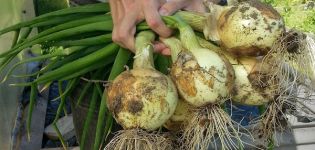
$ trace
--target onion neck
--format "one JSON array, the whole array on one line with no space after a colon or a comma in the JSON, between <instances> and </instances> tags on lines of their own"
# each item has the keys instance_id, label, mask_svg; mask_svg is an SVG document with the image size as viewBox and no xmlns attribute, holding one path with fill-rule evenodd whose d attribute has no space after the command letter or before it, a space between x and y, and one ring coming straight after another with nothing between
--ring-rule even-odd
<instances>
[{"instance_id":1,"label":"onion neck","mask_svg":"<svg viewBox=\"0 0 315 150\"><path fill-rule=\"evenodd\" d=\"M175 16L167 16L163 17L163 18L165 22L173 27L178 29L180 33L180 39L184 47L188 50L192 52L197 50L201 48L200 44L199 44L196 36L192 28L186 23L177 15L173 15Z\"/></svg>"},{"instance_id":2,"label":"onion neck","mask_svg":"<svg viewBox=\"0 0 315 150\"><path fill-rule=\"evenodd\" d=\"M217 47L217 46L202 38L198 37L197 38L201 46L208 49L213 51L217 53L223 54L228 60L231 64L235 64L233 65L239 64L237 59L236 56L235 56L232 54L222 49L219 48L221 47Z\"/></svg>"},{"instance_id":3,"label":"onion neck","mask_svg":"<svg viewBox=\"0 0 315 150\"><path fill-rule=\"evenodd\" d=\"M195 30L201 32L203 32L205 24L205 20L206 18L204 13L193 12L185 11L180 11L175 14L179 16Z\"/></svg>"},{"instance_id":4,"label":"onion neck","mask_svg":"<svg viewBox=\"0 0 315 150\"><path fill-rule=\"evenodd\" d=\"M183 49L184 51L184 49L181 42L176 38L175 37L172 37L168 38L160 38L160 39L166 46L170 48L171 52L171 56L173 64L175 62L176 62L177 59L179 54Z\"/></svg>"},{"instance_id":5,"label":"onion neck","mask_svg":"<svg viewBox=\"0 0 315 150\"><path fill-rule=\"evenodd\" d=\"M206 39L217 42L220 41L220 37L218 31L218 24L219 19L224 12L225 11L228 9L229 9L233 6L222 6L211 3L209 3L208 7L210 12L206 16L206 20L205 18L203 32Z\"/></svg>"},{"instance_id":6,"label":"onion neck","mask_svg":"<svg viewBox=\"0 0 315 150\"><path fill-rule=\"evenodd\" d=\"M137 36L135 42L135 48L136 50L134 58L133 68L143 68L154 69L153 52L153 46L151 42L154 40L155 36L153 32L149 31L141 31Z\"/></svg>"}]
</instances>

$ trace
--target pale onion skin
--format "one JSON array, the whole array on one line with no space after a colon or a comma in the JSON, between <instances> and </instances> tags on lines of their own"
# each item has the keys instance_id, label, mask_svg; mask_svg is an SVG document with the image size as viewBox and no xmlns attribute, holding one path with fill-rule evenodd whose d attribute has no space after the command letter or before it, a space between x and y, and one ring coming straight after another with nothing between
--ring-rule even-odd
<instances>
[{"instance_id":1,"label":"pale onion skin","mask_svg":"<svg viewBox=\"0 0 315 150\"><path fill-rule=\"evenodd\" d=\"M281 34L285 31L284 22L282 18L279 13L270 6L256 0L248 0L250 1L243 2L235 6L229 6L222 8L216 9L221 12L214 12L218 15L210 15L206 22L211 26L215 26L216 32L212 32L215 34L213 39L218 40L221 46L228 51L236 55L241 56L261 56L267 54L270 49L275 41L279 38ZM214 25L213 21L216 21L215 25ZM208 31L212 31L215 29L211 29Z\"/></svg>"},{"instance_id":2,"label":"pale onion skin","mask_svg":"<svg viewBox=\"0 0 315 150\"><path fill-rule=\"evenodd\" d=\"M163 126L167 129L171 131L178 131L182 130L187 122L191 117L192 113L191 112L192 106L184 100L179 98L177 106L174 113L170 118Z\"/></svg>"},{"instance_id":3,"label":"pale onion skin","mask_svg":"<svg viewBox=\"0 0 315 150\"><path fill-rule=\"evenodd\" d=\"M262 73L269 70L266 65L262 65L261 60L254 57L244 57L238 58L231 54L226 51L222 50L214 45L203 39L199 38L198 40L202 47L208 48L213 50L217 52L221 52L228 60L232 64L234 72L235 79L233 87L232 98L233 102L236 102L240 104L247 105L254 105L254 106L266 104L274 99L274 92L272 92L275 87L271 86L270 85L276 86L274 80L270 80L263 82L265 83L274 81L274 83L269 83L269 86L260 87L257 83L258 78L265 79L267 78L261 77L260 76L259 72Z\"/></svg>"},{"instance_id":4,"label":"pale onion skin","mask_svg":"<svg viewBox=\"0 0 315 150\"><path fill-rule=\"evenodd\" d=\"M235 73L235 79L234 90L232 100L235 102L246 105L255 105L257 106L266 104L271 101L274 100L275 92L275 86L277 86L275 80L270 78L265 74L263 73L264 69L260 61L254 57L248 57L244 58L240 58L238 59L240 63L238 64L233 65L233 66ZM261 80L261 82L258 81Z\"/></svg>"},{"instance_id":5,"label":"pale onion skin","mask_svg":"<svg viewBox=\"0 0 315 150\"><path fill-rule=\"evenodd\" d=\"M207 49L200 48L190 52L186 51L182 51L178 56L177 60L173 64L171 70L171 76L176 86L181 97L185 100L190 104L196 107L207 106L205 105L212 104L223 103L230 95L232 87L234 76L231 70L232 69L228 62L224 61L223 57L216 53Z\"/></svg>"},{"instance_id":6,"label":"pale onion skin","mask_svg":"<svg viewBox=\"0 0 315 150\"><path fill-rule=\"evenodd\" d=\"M176 88L170 78L163 74L153 69L145 69L137 68L132 70L126 71L120 74L113 82L109 87L107 91L107 97L108 99L107 104L109 109L112 113L116 121L126 129L139 128L147 130L152 131L158 128L164 124L171 116L175 111L178 99Z\"/></svg>"}]
</instances>

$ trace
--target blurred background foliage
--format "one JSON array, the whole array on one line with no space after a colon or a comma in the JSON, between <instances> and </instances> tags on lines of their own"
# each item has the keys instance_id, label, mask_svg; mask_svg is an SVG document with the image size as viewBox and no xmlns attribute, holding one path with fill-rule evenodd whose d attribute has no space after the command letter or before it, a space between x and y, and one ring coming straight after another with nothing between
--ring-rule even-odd
<instances>
[{"instance_id":1,"label":"blurred background foliage","mask_svg":"<svg viewBox=\"0 0 315 150\"><path fill-rule=\"evenodd\" d=\"M0 144L0 150L6 150L10 149L11 138L11 131L13 127L17 109L18 103L18 98L20 98L22 94L23 88L19 87L9 87L7 83L14 83L23 82L23 80L14 78L10 78L6 83L0 85ZM23 0L1 0L0 11L0 29L4 28L19 22L24 19L29 17L30 18L33 14L32 9L24 9L32 7L32 2L30 3ZM11 43L14 33L9 33L0 37L0 53L1 53L7 50L11 47ZM21 67L14 72L17 73L23 73L23 74L27 71L26 67ZM18 56L11 64L15 63L22 59L22 55Z\"/></svg>"},{"instance_id":2,"label":"blurred background foliage","mask_svg":"<svg viewBox=\"0 0 315 150\"><path fill-rule=\"evenodd\" d=\"M262 1L270 4L280 12L280 13L284 18L287 27L293 28L307 32L311 32L314 33L315 31L315 1L313 0L264 0Z\"/></svg>"}]
</instances>

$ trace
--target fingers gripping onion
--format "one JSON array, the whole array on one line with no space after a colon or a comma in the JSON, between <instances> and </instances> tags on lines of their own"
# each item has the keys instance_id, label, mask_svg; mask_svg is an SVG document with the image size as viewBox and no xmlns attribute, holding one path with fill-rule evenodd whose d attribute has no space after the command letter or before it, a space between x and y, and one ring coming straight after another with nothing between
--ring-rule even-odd
<instances>
[{"instance_id":1,"label":"fingers gripping onion","mask_svg":"<svg viewBox=\"0 0 315 150\"><path fill-rule=\"evenodd\" d=\"M132 71L128 70L119 75L110 86L107 93L108 99L107 104L115 119L125 130L116 136L105 148L114 150L119 149L135 150L140 148L143 149L152 149L156 150L165 149L171 149L169 141L164 136L146 132L155 130L163 125L171 116L174 112L177 104L177 92L175 86L170 78L154 69L153 64L152 47L151 42L154 38L154 34L151 32L140 32L136 39L136 54ZM147 130L142 132L140 129Z\"/></svg>"}]
</instances>

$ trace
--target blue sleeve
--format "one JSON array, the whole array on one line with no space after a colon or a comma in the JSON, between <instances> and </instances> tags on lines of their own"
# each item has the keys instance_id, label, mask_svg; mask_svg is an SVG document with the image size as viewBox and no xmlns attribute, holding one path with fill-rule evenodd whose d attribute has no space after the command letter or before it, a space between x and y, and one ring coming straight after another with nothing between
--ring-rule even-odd
<instances>
[{"instance_id":1,"label":"blue sleeve","mask_svg":"<svg viewBox=\"0 0 315 150\"><path fill-rule=\"evenodd\" d=\"M217 4L224 6L222 5L227 5L227 0L219 0L221 1Z\"/></svg>"}]
</instances>

